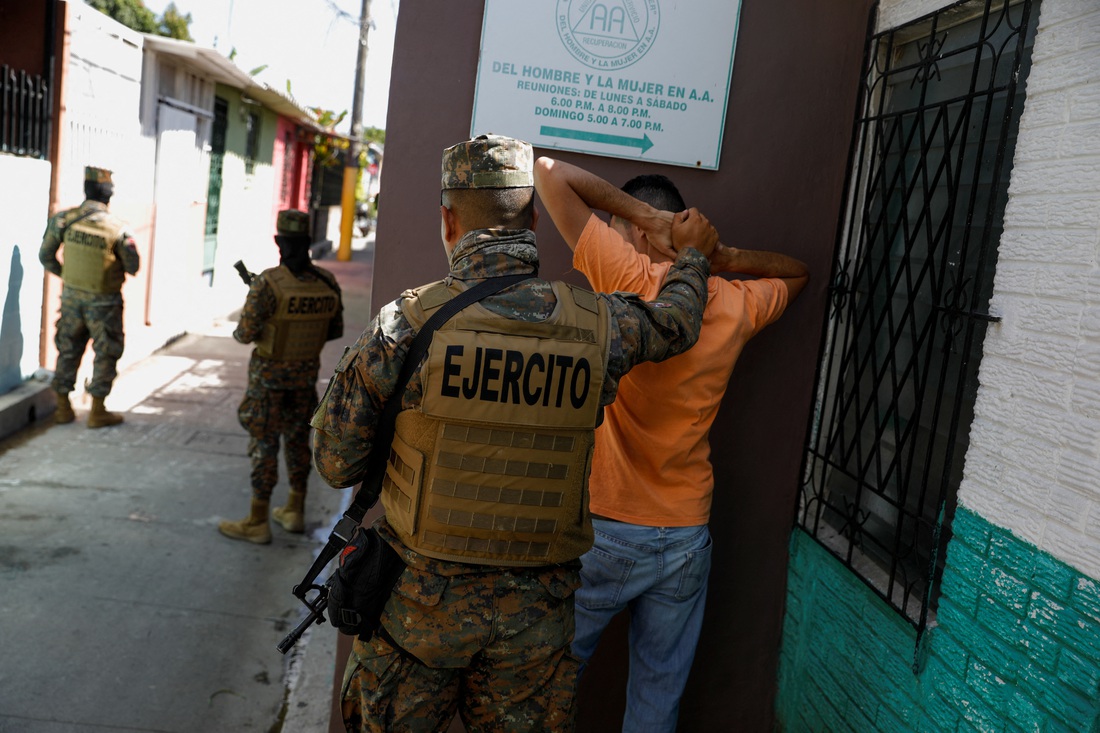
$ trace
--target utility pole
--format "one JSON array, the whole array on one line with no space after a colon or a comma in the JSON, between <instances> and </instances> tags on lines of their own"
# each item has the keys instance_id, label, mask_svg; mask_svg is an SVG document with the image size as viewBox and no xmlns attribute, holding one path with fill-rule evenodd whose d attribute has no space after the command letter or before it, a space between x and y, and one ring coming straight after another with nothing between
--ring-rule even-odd
<instances>
[{"instance_id":1,"label":"utility pole","mask_svg":"<svg viewBox=\"0 0 1100 733\"><path fill-rule=\"evenodd\" d=\"M368 47L367 40L371 21L369 12L371 0L362 0L359 28L359 46L357 56L351 120L351 140L345 161L342 195L342 203L341 236L337 256L338 261L349 261L351 257L351 241L355 216L355 191L359 173L359 160L362 143L362 114L365 67Z\"/></svg>"}]
</instances>

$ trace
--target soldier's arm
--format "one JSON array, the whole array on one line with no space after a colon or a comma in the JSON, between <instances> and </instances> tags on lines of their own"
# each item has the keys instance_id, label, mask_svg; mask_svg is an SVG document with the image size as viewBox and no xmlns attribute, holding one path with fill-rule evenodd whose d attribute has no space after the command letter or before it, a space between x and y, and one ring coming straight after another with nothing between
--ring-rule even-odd
<instances>
[{"instance_id":1,"label":"soldier's arm","mask_svg":"<svg viewBox=\"0 0 1100 733\"><path fill-rule=\"evenodd\" d=\"M61 244L59 225L56 216L50 219L43 237L39 253L39 259L45 270L60 277L62 271L61 264L56 257Z\"/></svg>"},{"instance_id":2,"label":"soldier's arm","mask_svg":"<svg viewBox=\"0 0 1100 733\"><path fill-rule=\"evenodd\" d=\"M140 267L140 256L137 250L135 239L129 231L124 231L116 245L116 255L121 262L125 273L129 275L135 275Z\"/></svg>"},{"instance_id":3,"label":"soldier's arm","mask_svg":"<svg viewBox=\"0 0 1100 733\"><path fill-rule=\"evenodd\" d=\"M576 166L547 157L540 157L534 164L534 179L536 191L556 227L571 249L575 249L594 208L606 212L631 222L646 232L650 239L666 245L671 253L669 234L673 213L661 211L633 197L601 178Z\"/></svg>"},{"instance_id":4,"label":"soldier's arm","mask_svg":"<svg viewBox=\"0 0 1100 733\"><path fill-rule=\"evenodd\" d=\"M237 326L232 336L240 343L246 344L256 342L262 335L264 326L274 314L277 307L277 300L261 274L253 279Z\"/></svg>"},{"instance_id":5,"label":"soldier's arm","mask_svg":"<svg viewBox=\"0 0 1100 733\"><path fill-rule=\"evenodd\" d=\"M340 488L353 485L364 480L369 456L374 444L378 421L387 399L403 399L404 395L392 396L404 355L414 335L411 327L394 303L380 311L374 322L347 351L339 363L326 391L310 423L314 430L313 463L320 476L333 487Z\"/></svg>"}]
</instances>

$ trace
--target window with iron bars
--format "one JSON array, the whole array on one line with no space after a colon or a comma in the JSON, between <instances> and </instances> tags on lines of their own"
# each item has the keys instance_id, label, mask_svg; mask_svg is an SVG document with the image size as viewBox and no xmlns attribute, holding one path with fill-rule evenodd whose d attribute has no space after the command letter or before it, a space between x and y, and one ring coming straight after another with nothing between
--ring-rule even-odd
<instances>
[{"instance_id":1,"label":"window with iron bars","mask_svg":"<svg viewBox=\"0 0 1100 733\"><path fill-rule=\"evenodd\" d=\"M255 112L248 112L246 120L246 143L245 166L245 173L250 176L254 174L255 169L255 165L259 155L259 146L261 126L261 119L259 114Z\"/></svg>"},{"instance_id":2,"label":"window with iron bars","mask_svg":"<svg viewBox=\"0 0 1100 733\"><path fill-rule=\"evenodd\" d=\"M49 85L41 76L29 74L2 64L0 68L0 152L23 157L44 158L48 157L51 118L50 111L51 104Z\"/></svg>"},{"instance_id":3,"label":"window with iron bars","mask_svg":"<svg viewBox=\"0 0 1100 733\"><path fill-rule=\"evenodd\" d=\"M869 35L851 159L847 206L840 222L818 385L817 407L811 425L799 514L799 524L922 632L933 612L967 446L985 330L993 318L988 311L1009 180L1040 0L974 0L958 3L903 26Z\"/></svg>"}]
</instances>

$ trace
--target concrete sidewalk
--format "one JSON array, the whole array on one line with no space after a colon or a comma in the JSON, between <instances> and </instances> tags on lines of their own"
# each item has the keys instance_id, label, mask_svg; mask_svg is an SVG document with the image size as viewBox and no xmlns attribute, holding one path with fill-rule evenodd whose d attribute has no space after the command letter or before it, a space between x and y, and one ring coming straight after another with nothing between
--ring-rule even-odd
<instances>
[{"instance_id":1,"label":"concrete sidewalk","mask_svg":"<svg viewBox=\"0 0 1100 733\"><path fill-rule=\"evenodd\" d=\"M96 430L85 429L86 403L77 402L78 423L54 426L50 414L0 443L0 733L43 733L280 731L284 733L323 733L328 730L337 632L329 625L314 626L286 658L274 647L304 615L304 607L291 595L351 493L334 491L313 474L307 499L307 534L292 536L273 524L274 542L266 547L231 541L216 532L218 520L245 516L250 497L246 434L237 422L236 409L244 391L249 348L231 340L234 321L226 320L186 336L122 372L106 405L125 414L124 425ZM345 335L324 350L318 390L322 392L345 345L351 344L368 324L373 248L355 250L352 262L320 261L337 275L345 296ZM282 504L288 491L284 470L272 504Z\"/></svg>"}]
</instances>

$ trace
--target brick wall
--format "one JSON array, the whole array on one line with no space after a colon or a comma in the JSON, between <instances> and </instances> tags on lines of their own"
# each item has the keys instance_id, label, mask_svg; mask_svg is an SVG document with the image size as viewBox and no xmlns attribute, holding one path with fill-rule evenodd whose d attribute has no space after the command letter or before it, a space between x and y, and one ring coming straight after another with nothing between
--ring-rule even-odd
<instances>
[{"instance_id":1,"label":"brick wall","mask_svg":"<svg viewBox=\"0 0 1100 733\"><path fill-rule=\"evenodd\" d=\"M1100 3L1092 0L1043 0L1011 180L991 311L1004 319L988 330L965 474L959 497L961 504L1094 578L1100 577L1100 266Z\"/></svg>"},{"instance_id":2,"label":"brick wall","mask_svg":"<svg viewBox=\"0 0 1100 733\"><path fill-rule=\"evenodd\" d=\"M809 536L798 530L792 539L788 602L781 659L777 716L784 731L938 732L970 730L1096 733L1100 725L1100 583L968 511L960 509L955 521L936 625L926 633L918 650L915 630Z\"/></svg>"}]
</instances>

